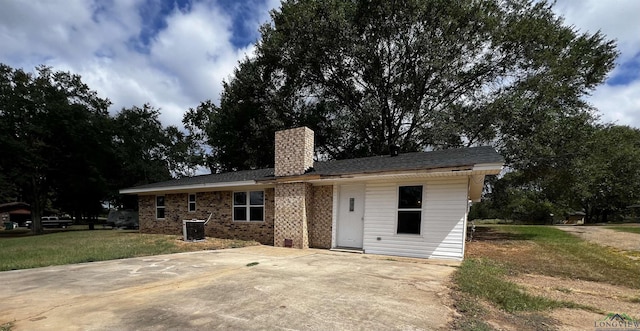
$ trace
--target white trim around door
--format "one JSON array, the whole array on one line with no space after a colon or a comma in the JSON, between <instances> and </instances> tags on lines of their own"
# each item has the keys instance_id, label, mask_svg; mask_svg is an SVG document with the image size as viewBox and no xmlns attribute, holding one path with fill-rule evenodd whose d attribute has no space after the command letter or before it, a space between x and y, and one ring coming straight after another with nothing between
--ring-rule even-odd
<instances>
[{"instance_id":1,"label":"white trim around door","mask_svg":"<svg viewBox=\"0 0 640 331\"><path fill-rule=\"evenodd\" d=\"M357 248L363 248L364 219L365 197L365 185L360 184L358 185L341 185L339 189L337 220L336 247Z\"/></svg>"}]
</instances>

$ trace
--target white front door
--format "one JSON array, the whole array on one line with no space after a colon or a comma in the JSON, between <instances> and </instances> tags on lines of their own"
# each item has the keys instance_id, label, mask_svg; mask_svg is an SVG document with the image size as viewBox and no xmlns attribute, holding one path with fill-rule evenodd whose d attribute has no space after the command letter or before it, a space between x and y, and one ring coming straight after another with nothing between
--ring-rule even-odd
<instances>
[{"instance_id":1,"label":"white front door","mask_svg":"<svg viewBox=\"0 0 640 331\"><path fill-rule=\"evenodd\" d=\"M340 187L338 208L337 233L337 247L343 247L362 248L363 238L364 212L364 185L346 185Z\"/></svg>"}]
</instances>

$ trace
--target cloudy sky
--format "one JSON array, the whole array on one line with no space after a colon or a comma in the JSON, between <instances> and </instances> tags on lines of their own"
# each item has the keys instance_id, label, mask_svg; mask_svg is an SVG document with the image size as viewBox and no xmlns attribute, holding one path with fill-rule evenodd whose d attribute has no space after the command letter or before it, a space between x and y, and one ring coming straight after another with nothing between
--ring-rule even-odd
<instances>
[{"instance_id":1,"label":"cloudy sky","mask_svg":"<svg viewBox=\"0 0 640 331\"><path fill-rule=\"evenodd\" d=\"M223 79L227 79L240 59L251 54L254 42L259 38L258 26L269 20L269 11L279 5L279 0L93 0L0 0L0 62L30 71L39 64L46 64L57 70L70 71L81 75L86 84L114 103L110 110L114 113L124 107L139 106L147 102L162 110L161 120L165 124L180 125L183 113L208 98L218 102ZM640 21L636 18L640 11L640 0L558 0L555 9L567 22L583 31L593 32L600 30L610 38L617 40L621 54L616 67L605 84L597 89L588 100L600 110L603 121L640 127Z\"/></svg>"}]
</instances>

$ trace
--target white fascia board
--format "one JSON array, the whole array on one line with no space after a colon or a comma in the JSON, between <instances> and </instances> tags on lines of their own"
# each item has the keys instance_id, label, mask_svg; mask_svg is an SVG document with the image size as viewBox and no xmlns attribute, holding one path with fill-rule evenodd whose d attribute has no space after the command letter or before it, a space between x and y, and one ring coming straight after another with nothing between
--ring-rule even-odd
<instances>
[{"instance_id":1,"label":"white fascia board","mask_svg":"<svg viewBox=\"0 0 640 331\"><path fill-rule=\"evenodd\" d=\"M468 198L473 202L479 202L482 197L482 192L484 187L485 175L483 174L475 174L469 177L469 187L468 189L469 193Z\"/></svg>"},{"instance_id":2,"label":"white fascia board","mask_svg":"<svg viewBox=\"0 0 640 331\"><path fill-rule=\"evenodd\" d=\"M318 185L352 181L364 181L382 179L396 179L419 178L452 177L479 175L490 175L499 174L503 167L503 163L487 163L474 165L472 169L467 170L459 169L439 171L432 169L402 172L353 174L309 180L308 182Z\"/></svg>"},{"instance_id":3,"label":"white fascia board","mask_svg":"<svg viewBox=\"0 0 640 331\"><path fill-rule=\"evenodd\" d=\"M231 187L248 186L257 185L256 181L252 180L247 181L226 182L214 183L209 183L185 185L158 187L135 189L137 188L124 189L119 191L120 194L135 194L148 193L180 191L190 191L203 190L210 189Z\"/></svg>"},{"instance_id":4,"label":"white fascia board","mask_svg":"<svg viewBox=\"0 0 640 331\"><path fill-rule=\"evenodd\" d=\"M397 179L420 178L445 177L449 177L468 176L472 174L472 170L457 170L455 171L426 172L412 171L395 173L381 173L359 174L352 174L320 179L308 180L308 182L319 185L326 184L331 184L340 182L365 181L383 179Z\"/></svg>"},{"instance_id":5,"label":"white fascia board","mask_svg":"<svg viewBox=\"0 0 640 331\"><path fill-rule=\"evenodd\" d=\"M473 171L476 172L482 172L486 174L498 174L502 171L503 167L503 163L484 163L482 164L475 164L473 167Z\"/></svg>"}]
</instances>

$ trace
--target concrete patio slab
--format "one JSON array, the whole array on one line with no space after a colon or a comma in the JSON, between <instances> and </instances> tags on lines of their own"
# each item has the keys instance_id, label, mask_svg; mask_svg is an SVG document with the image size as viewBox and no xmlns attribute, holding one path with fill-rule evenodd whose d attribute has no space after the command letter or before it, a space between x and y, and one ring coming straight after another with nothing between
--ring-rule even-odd
<instances>
[{"instance_id":1,"label":"concrete patio slab","mask_svg":"<svg viewBox=\"0 0 640 331\"><path fill-rule=\"evenodd\" d=\"M4 272L0 272L0 324L13 321L15 330L209 330L213 329L232 330L447 330L454 311L446 306L448 289L444 283L459 263L453 262L364 255L312 249L303 250L257 246L234 249L175 254Z\"/></svg>"}]
</instances>

